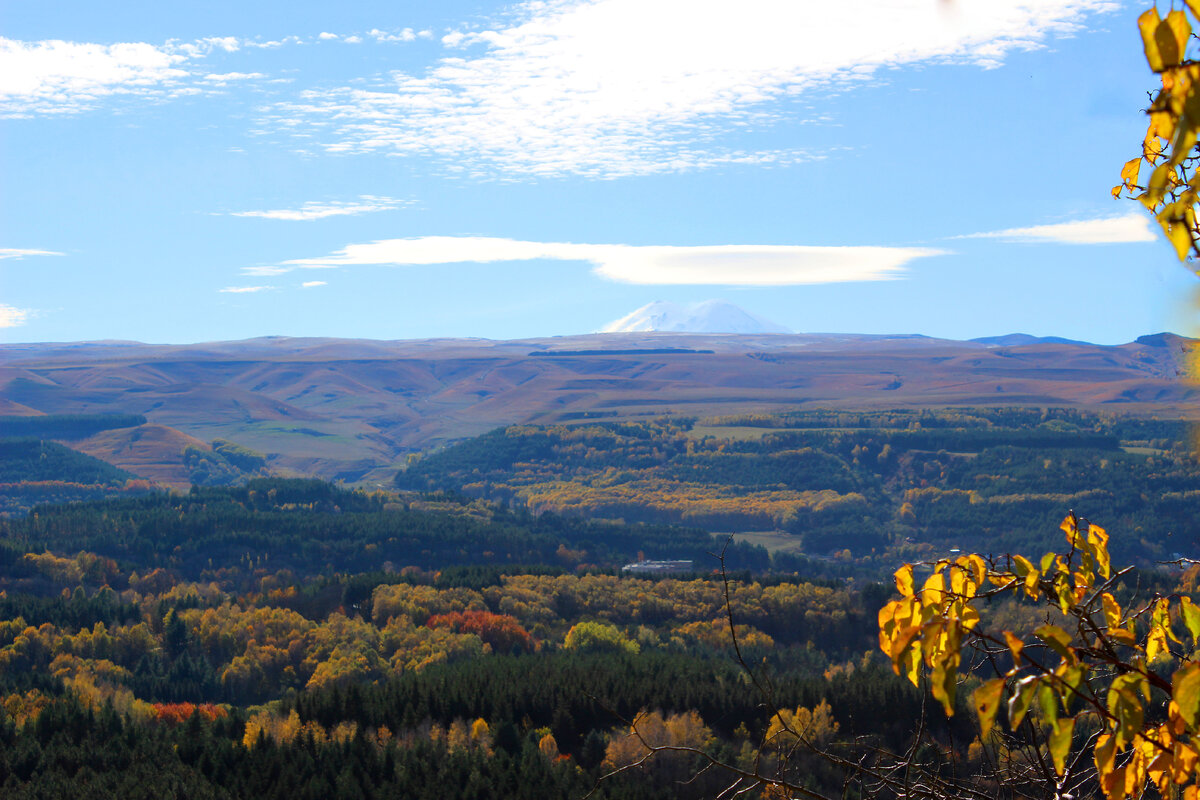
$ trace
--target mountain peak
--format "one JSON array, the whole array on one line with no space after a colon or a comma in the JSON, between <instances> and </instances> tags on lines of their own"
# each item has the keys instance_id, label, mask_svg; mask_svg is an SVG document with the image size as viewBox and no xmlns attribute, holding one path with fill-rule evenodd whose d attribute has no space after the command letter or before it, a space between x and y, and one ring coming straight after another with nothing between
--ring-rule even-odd
<instances>
[{"instance_id":1,"label":"mountain peak","mask_svg":"<svg viewBox=\"0 0 1200 800\"><path fill-rule=\"evenodd\" d=\"M789 329L746 311L725 301L711 300L686 306L664 301L652 302L605 326L600 333L635 332L735 333L744 334L779 333L793 333Z\"/></svg>"}]
</instances>

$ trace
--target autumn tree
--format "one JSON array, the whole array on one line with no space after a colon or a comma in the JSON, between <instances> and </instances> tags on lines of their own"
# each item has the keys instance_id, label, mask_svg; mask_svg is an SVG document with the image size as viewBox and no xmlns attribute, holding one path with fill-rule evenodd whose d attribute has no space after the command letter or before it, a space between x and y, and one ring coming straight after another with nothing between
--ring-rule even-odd
<instances>
[{"instance_id":1,"label":"autumn tree","mask_svg":"<svg viewBox=\"0 0 1200 800\"><path fill-rule=\"evenodd\" d=\"M1141 154L1127 162L1121 172L1121 184L1113 188L1114 198L1125 194L1138 200L1153 213L1181 260L1200 254L1200 228L1197 224L1196 208L1200 198L1200 173L1196 170L1200 159L1200 62L1196 58L1193 29L1187 11L1174 7L1162 18L1155 6L1143 13L1138 20L1146 60L1151 70L1159 76L1161 83L1147 111L1150 121L1143 141ZM1184 4L1194 19L1200 19L1200 1L1186 0Z\"/></svg>"},{"instance_id":2,"label":"autumn tree","mask_svg":"<svg viewBox=\"0 0 1200 800\"><path fill-rule=\"evenodd\" d=\"M964 677L963 656L971 657L973 666L997 673L971 693L982 740L1006 792L1047 797L1079 797L1100 792L1109 800L1141 796L1149 784L1163 797L1200 798L1197 768L1200 752L1200 609L1187 594L1156 596L1142 602L1118 602L1122 579L1131 569L1112 570L1106 531L1070 515L1061 523L1068 547L1064 552L1047 552L1036 564L1019 554L990 559L975 554L938 562L918 589L911 564L895 572L900 599L888 603L879 613L880 645L898 672L916 684L924 678L947 715L956 713L956 691ZM1007 593L1020 594L1045 610L1046 622L1029 633L990 629L981 623L980 607L988 598Z\"/></svg>"}]
</instances>

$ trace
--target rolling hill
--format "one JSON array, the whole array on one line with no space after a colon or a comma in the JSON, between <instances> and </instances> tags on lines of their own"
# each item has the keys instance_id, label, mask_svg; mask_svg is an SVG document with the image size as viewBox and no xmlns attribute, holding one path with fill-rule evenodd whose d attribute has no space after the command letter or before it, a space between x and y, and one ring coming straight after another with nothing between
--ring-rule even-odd
<instances>
[{"instance_id":1,"label":"rolling hill","mask_svg":"<svg viewBox=\"0 0 1200 800\"><path fill-rule=\"evenodd\" d=\"M142 414L152 425L172 428L203 443L223 438L267 455L270 471L385 484L409 453L482 433L505 424L631 418L670 414L694 416L810 408L872 409L923 406L1071 406L1146 414L1196 416L1200 390L1182 380L1186 355L1195 342L1169 334L1152 335L1118 347L1016 336L968 343L917 336L743 334L612 333L515 341L448 339L397 341L271 338L190 345L153 345L124 342L0 345L0 406L11 414ZM151 469L151 458L111 432L80 448L132 471ZM172 439L158 428L138 441Z\"/></svg>"}]
</instances>

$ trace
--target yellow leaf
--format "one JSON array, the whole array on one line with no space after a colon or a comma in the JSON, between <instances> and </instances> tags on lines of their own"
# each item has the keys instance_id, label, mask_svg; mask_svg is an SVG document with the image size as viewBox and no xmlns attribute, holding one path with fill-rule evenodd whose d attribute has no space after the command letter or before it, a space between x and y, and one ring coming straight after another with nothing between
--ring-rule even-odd
<instances>
[{"instance_id":1,"label":"yellow leaf","mask_svg":"<svg viewBox=\"0 0 1200 800\"><path fill-rule=\"evenodd\" d=\"M1074 718L1067 718L1058 722L1053 728L1048 739L1049 748L1054 765L1056 773L1061 776L1065 767L1065 759L1070 750L1075 722Z\"/></svg>"},{"instance_id":2,"label":"yellow leaf","mask_svg":"<svg viewBox=\"0 0 1200 800\"><path fill-rule=\"evenodd\" d=\"M974 581L977 587L982 586L987 572L987 567L986 563L982 557L976 554L971 554L959 560L968 562L964 565L972 571Z\"/></svg>"},{"instance_id":3,"label":"yellow leaf","mask_svg":"<svg viewBox=\"0 0 1200 800\"><path fill-rule=\"evenodd\" d=\"M1126 163L1120 174L1124 185L1126 186L1133 187L1137 185L1139 170L1142 158L1134 158ZM1068 519L1074 519L1068 516Z\"/></svg>"},{"instance_id":4,"label":"yellow leaf","mask_svg":"<svg viewBox=\"0 0 1200 800\"><path fill-rule=\"evenodd\" d=\"M1181 742L1175 742L1174 747L1173 780L1177 783L1183 783L1196 774L1197 763L1200 759L1200 755L1195 748Z\"/></svg>"},{"instance_id":5,"label":"yellow leaf","mask_svg":"<svg viewBox=\"0 0 1200 800\"><path fill-rule=\"evenodd\" d=\"M1106 623L1109 628L1115 628L1120 625L1121 617L1121 608L1110 593L1105 592L1101 596L1102 605Z\"/></svg>"},{"instance_id":6,"label":"yellow leaf","mask_svg":"<svg viewBox=\"0 0 1200 800\"><path fill-rule=\"evenodd\" d=\"M1100 735L1097 739L1094 750L1094 762L1096 766L1098 775L1101 781L1102 787L1106 785L1107 778L1112 774L1115 766L1116 744L1114 737L1107 733Z\"/></svg>"},{"instance_id":7,"label":"yellow leaf","mask_svg":"<svg viewBox=\"0 0 1200 800\"><path fill-rule=\"evenodd\" d=\"M1138 17L1138 25L1142 37L1145 55L1151 70L1157 73L1164 70L1164 61L1156 39L1156 33L1161 21L1156 8L1151 8Z\"/></svg>"},{"instance_id":8,"label":"yellow leaf","mask_svg":"<svg viewBox=\"0 0 1200 800\"><path fill-rule=\"evenodd\" d=\"M1143 707L1134 690L1141 677L1128 673L1116 677L1110 686L1106 703L1108 712L1116 721L1115 739L1118 749L1131 742L1141 730L1143 721Z\"/></svg>"},{"instance_id":9,"label":"yellow leaf","mask_svg":"<svg viewBox=\"0 0 1200 800\"><path fill-rule=\"evenodd\" d=\"M1172 699L1177 706L1181 717L1192 731L1196 731L1200 723L1200 663L1193 662L1176 671L1172 680Z\"/></svg>"},{"instance_id":10,"label":"yellow leaf","mask_svg":"<svg viewBox=\"0 0 1200 800\"><path fill-rule=\"evenodd\" d=\"M1068 665L1064 664L1056 672L1068 690L1062 693L1062 698L1064 709L1069 711L1073 699L1079 692L1079 687L1087 670L1086 665Z\"/></svg>"},{"instance_id":11,"label":"yellow leaf","mask_svg":"<svg viewBox=\"0 0 1200 800\"><path fill-rule=\"evenodd\" d=\"M918 686L921 660L919 650L914 647L908 649L901 657L900 661L903 667L903 674L913 686ZM897 668L897 674L901 674L901 670Z\"/></svg>"},{"instance_id":12,"label":"yellow leaf","mask_svg":"<svg viewBox=\"0 0 1200 800\"><path fill-rule=\"evenodd\" d=\"M1036 696L1040 707L1045 717L1045 721L1053 727L1057 728L1059 723L1059 702L1057 694L1054 688L1048 683L1043 682L1039 687Z\"/></svg>"},{"instance_id":13,"label":"yellow leaf","mask_svg":"<svg viewBox=\"0 0 1200 800\"><path fill-rule=\"evenodd\" d=\"M1150 778L1159 789L1159 794L1164 797L1170 797L1171 771L1173 756L1169 753L1159 752L1152 756L1150 763L1147 768L1147 772Z\"/></svg>"},{"instance_id":14,"label":"yellow leaf","mask_svg":"<svg viewBox=\"0 0 1200 800\"><path fill-rule=\"evenodd\" d=\"M950 569L950 587L952 594L959 596L967 596L968 584L968 576L963 568Z\"/></svg>"},{"instance_id":15,"label":"yellow leaf","mask_svg":"<svg viewBox=\"0 0 1200 800\"><path fill-rule=\"evenodd\" d=\"M1075 656L1069 645L1072 638L1061 628L1055 625L1047 624L1035 629L1034 633L1046 643L1051 649L1065 660L1074 662Z\"/></svg>"},{"instance_id":16,"label":"yellow leaf","mask_svg":"<svg viewBox=\"0 0 1200 800\"><path fill-rule=\"evenodd\" d=\"M956 691L957 687L957 671L958 659L956 654L954 658L944 658L937 661L933 669L930 682L933 696L942 703L943 709L947 717L953 716Z\"/></svg>"},{"instance_id":17,"label":"yellow leaf","mask_svg":"<svg viewBox=\"0 0 1200 800\"><path fill-rule=\"evenodd\" d=\"M1075 535L1077 532L1077 520L1074 514L1068 514L1060 524L1060 529L1065 533L1068 544L1073 544ZM1121 173L1123 179L1125 178L1132 164L1135 171L1140 160L1135 158L1132 162L1127 162ZM1136 170L1134 174L1136 178Z\"/></svg>"},{"instance_id":18,"label":"yellow leaf","mask_svg":"<svg viewBox=\"0 0 1200 800\"><path fill-rule=\"evenodd\" d=\"M1108 630L1107 634L1111 639L1120 644L1133 647L1136 643L1136 637L1133 631L1125 628L1116 628Z\"/></svg>"},{"instance_id":19,"label":"yellow leaf","mask_svg":"<svg viewBox=\"0 0 1200 800\"><path fill-rule=\"evenodd\" d=\"M1170 162L1159 166L1153 171L1147 185L1146 192L1138 198L1148 209L1154 209L1161 201L1165 193L1173 168Z\"/></svg>"},{"instance_id":20,"label":"yellow leaf","mask_svg":"<svg viewBox=\"0 0 1200 800\"><path fill-rule=\"evenodd\" d=\"M1058 599L1060 608L1065 614L1075 603L1075 595L1070 586L1066 580L1061 579L1061 575L1057 575L1055 582L1055 589Z\"/></svg>"},{"instance_id":21,"label":"yellow leaf","mask_svg":"<svg viewBox=\"0 0 1200 800\"><path fill-rule=\"evenodd\" d=\"M982 739L986 739L990 732L1003 695L1006 680L998 678L986 682L974 692L973 699L980 725Z\"/></svg>"},{"instance_id":22,"label":"yellow leaf","mask_svg":"<svg viewBox=\"0 0 1200 800\"><path fill-rule=\"evenodd\" d=\"M1124 185L1119 185L1114 187L1110 190L1114 199L1119 199L1121 195Z\"/></svg>"},{"instance_id":23,"label":"yellow leaf","mask_svg":"<svg viewBox=\"0 0 1200 800\"><path fill-rule=\"evenodd\" d=\"M1179 643L1181 642L1171 629L1170 615L1169 610L1169 600L1166 598L1161 598L1156 602L1154 610L1152 614L1152 625L1161 628L1164 634L1172 641Z\"/></svg>"},{"instance_id":24,"label":"yellow leaf","mask_svg":"<svg viewBox=\"0 0 1200 800\"><path fill-rule=\"evenodd\" d=\"M1109 537L1105 530L1095 525L1090 525L1087 538L1091 547L1101 575L1106 579L1111 578L1111 564L1107 545Z\"/></svg>"},{"instance_id":25,"label":"yellow leaf","mask_svg":"<svg viewBox=\"0 0 1200 800\"><path fill-rule=\"evenodd\" d=\"M913 597L913 569L911 564L906 564L895 572L895 583L898 591L902 596L909 597Z\"/></svg>"},{"instance_id":26,"label":"yellow leaf","mask_svg":"<svg viewBox=\"0 0 1200 800\"><path fill-rule=\"evenodd\" d=\"M933 573L925 582L922 589L922 599L925 604L938 605L944 600L945 588L944 575L940 573Z\"/></svg>"},{"instance_id":27,"label":"yellow leaf","mask_svg":"<svg viewBox=\"0 0 1200 800\"><path fill-rule=\"evenodd\" d=\"M1167 16L1157 27L1155 31L1155 40L1165 67L1174 67L1182 62L1187 42L1192 30L1184 12L1178 9L1169 12Z\"/></svg>"},{"instance_id":28,"label":"yellow leaf","mask_svg":"<svg viewBox=\"0 0 1200 800\"><path fill-rule=\"evenodd\" d=\"M1124 766L1124 789L1126 794L1135 797L1140 797L1145 783L1145 758L1143 752L1134 750L1130 759Z\"/></svg>"},{"instance_id":29,"label":"yellow leaf","mask_svg":"<svg viewBox=\"0 0 1200 800\"><path fill-rule=\"evenodd\" d=\"M1168 239L1175 249L1177 257L1182 261L1186 259L1191 250L1192 242L1191 233L1181 221L1161 214L1158 220Z\"/></svg>"},{"instance_id":30,"label":"yellow leaf","mask_svg":"<svg viewBox=\"0 0 1200 800\"><path fill-rule=\"evenodd\" d=\"M1024 718L1027 712L1037 686L1039 679L1037 675L1024 677L1016 683L1008 701L1008 712L1010 728L1015 730Z\"/></svg>"},{"instance_id":31,"label":"yellow leaf","mask_svg":"<svg viewBox=\"0 0 1200 800\"><path fill-rule=\"evenodd\" d=\"M1181 613L1184 623L1192 637L1194 645L1200 648L1200 607L1197 607L1186 595L1181 598Z\"/></svg>"},{"instance_id":32,"label":"yellow leaf","mask_svg":"<svg viewBox=\"0 0 1200 800\"><path fill-rule=\"evenodd\" d=\"M1148 663L1152 664L1169 653L1166 637L1161 628L1154 628L1148 633L1145 646L1146 658Z\"/></svg>"},{"instance_id":33,"label":"yellow leaf","mask_svg":"<svg viewBox=\"0 0 1200 800\"><path fill-rule=\"evenodd\" d=\"M1021 658L1024 645L1023 641L1008 631L1003 631L1003 635L1012 654L1014 662L1014 666L1019 666L1021 662Z\"/></svg>"}]
</instances>

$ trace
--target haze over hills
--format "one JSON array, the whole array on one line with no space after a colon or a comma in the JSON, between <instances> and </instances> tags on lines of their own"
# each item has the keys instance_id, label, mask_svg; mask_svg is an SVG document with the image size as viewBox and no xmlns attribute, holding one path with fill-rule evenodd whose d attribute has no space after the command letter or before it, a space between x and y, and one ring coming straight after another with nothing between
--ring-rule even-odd
<instances>
[{"instance_id":1,"label":"haze over hills","mask_svg":"<svg viewBox=\"0 0 1200 800\"><path fill-rule=\"evenodd\" d=\"M267 455L269 471L385 483L410 453L514 423L574 423L671 414L693 416L809 408L891 408L921 406L1002 405L1071 406L1194 417L1200 390L1181 379L1185 356L1193 341L1166 333L1115 346L1004 337L1015 344L952 341L920 336L777 334L700 334L651 332L602 334L513 341L451 339L395 341L271 338L190 345L153 345L128 342L0 345L0 406L6 414L143 413L153 429L108 433L85 443L87 452L128 469L173 478L181 447L223 439Z\"/></svg>"}]
</instances>

